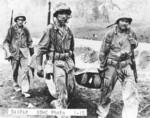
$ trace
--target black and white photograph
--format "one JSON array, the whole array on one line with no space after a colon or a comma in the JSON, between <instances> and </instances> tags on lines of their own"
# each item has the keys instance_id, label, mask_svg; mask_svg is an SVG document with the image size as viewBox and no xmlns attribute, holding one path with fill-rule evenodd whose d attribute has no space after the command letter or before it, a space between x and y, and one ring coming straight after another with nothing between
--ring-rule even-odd
<instances>
[{"instance_id":1,"label":"black and white photograph","mask_svg":"<svg viewBox=\"0 0 150 118\"><path fill-rule=\"evenodd\" d=\"M0 118L150 118L150 13L150 0L0 0Z\"/></svg>"}]
</instances>

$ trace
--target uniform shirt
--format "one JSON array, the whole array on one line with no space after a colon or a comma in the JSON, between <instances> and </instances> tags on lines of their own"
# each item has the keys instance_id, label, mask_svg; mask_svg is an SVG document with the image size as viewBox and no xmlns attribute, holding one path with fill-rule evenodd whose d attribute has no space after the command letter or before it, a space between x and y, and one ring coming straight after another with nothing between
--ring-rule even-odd
<instances>
[{"instance_id":1,"label":"uniform shirt","mask_svg":"<svg viewBox=\"0 0 150 118\"><path fill-rule=\"evenodd\" d=\"M64 26L63 32L57 24L50 24L47 29L44 33L44 34L38 45L38 49L37 54L39 58L37 58L37 63L41 65L42 65L42 59L40 59L40 56L44 54L47 54L54 51L54 49L57 54L57 52L60 53L64 53L70 51L74 52L74 40L73 35L70 29L68 28L70 27Z\"/></svg>"},{"instance_id":2,"label":"uniform shirt","mask_svg":"<svg viewBox=\"0 0 150 118\"><path fill-rule=\"evenodd\" d=\"M13 26L8 29L8 32L5 39L3 43L5 45L6 43L8 47L10 52L15 59L20 59L18 58L25 56L23 57L27 57L27 52L26 52L27 50L26 49L30 47L32 45L32 41L29 30L25 27L20 28L16 25Z\"/></svg>"},{"instance_id":3,"label":"uniform shirt","mask_svg":"<svg viewBox=\"0 0 150 118\"><path fill-rule=\"evenodd\" d=\"M99 56L101 64L101 66L104 66L106 59L107 58L112 59L118 61L120 58L122 54L126 53L130 55L131 55L131 43L133 47L134 44L134 48L136 48L138 43L137 40L135 32L130 29L129 29L125 32L124 33L120 33L117 26L115 28L110 30L106 35L104 38L101 48ZM133 39L132 42L128 39L132 38Z\"/></svg>"}]
</instances>

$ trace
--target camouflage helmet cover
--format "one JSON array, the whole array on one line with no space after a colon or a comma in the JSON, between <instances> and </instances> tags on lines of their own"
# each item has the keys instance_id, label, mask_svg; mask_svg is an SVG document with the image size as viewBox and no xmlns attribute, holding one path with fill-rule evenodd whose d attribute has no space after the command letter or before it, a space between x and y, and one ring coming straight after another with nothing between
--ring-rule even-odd
<instances>
[{"instance_id":1,"label":"camouflage helmet cover","mask_svg":"<svg viewBox=\"0 0 150 118\"><path fill-rule=\"evenodd\" d=\"M57 4L54 10L53 16L56 17L57 15L58 14L62 12L64 12L68 14L69 15L70 15L72 11L71 11L70 7L69 7L64 3L61 2Z\"/></svg>"}]
</instances>

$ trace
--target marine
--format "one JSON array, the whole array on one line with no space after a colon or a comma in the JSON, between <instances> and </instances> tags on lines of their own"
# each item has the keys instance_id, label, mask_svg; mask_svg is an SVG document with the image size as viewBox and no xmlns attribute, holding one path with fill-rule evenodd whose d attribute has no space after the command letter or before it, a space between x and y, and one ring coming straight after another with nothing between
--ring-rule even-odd
<instances>
[{"instance_id":1,"label":"marine","mask_svg":"<svg viewBox=\"0 0 150 118\"><path fill-rule=\"evenodd\" d=\"M26 23L26 18L24 15L20 14L19 14L14 18L15 24L11 26L9 28L6 36L3 42L3 46L6 52L6 57L5 59L10 61L11 63L13 78L13 85L14 89L16 92L21 91L24 96L26 97L30 97L30 94L28 93L29 89L30 78L28 65L29 61L30 53L30 49L32 46L32 42L33 42L31 37L30 32L27 27L24 26L25 21Z\"/></svg>"},{"instance_id":2,"label":"marine","mask_svg":"<svg viewBox=\"0 0 150 118\"><path fill-rule=\"evenodd\" d=\"M36 53L37 62L38 66L37 67L38 72L37 73L38 75L42 75L43 71L45 73L44 75L45 81L48 87L50 94L54 97L54 101L53 99L50 104L52 107L57 109L68 108L70 100L74 92L75 83L74 82L74 67L75 63L74 58L74 38L71 30L67 25L68 20L71 18L71 9L64 3L58 3L55 8L53 14L53 24L50 24L44 33L37 47L37 55ZM43 68L43 55L47 55L47 59L46 64Z\"/></svg>"},{"instance_id":3,"label":"marine","mask_svg":"<svg viewBox=\"0 0 150 118\"><path fill-rule=\"evenodd\" d=\"M99 55L100 64L100 68L99 68L102 73L101 73L104 78L104 81L103 86L101 90L102 94L98 105L97 106L97 110L98 118L105 118L108 114L110 108L111 100L111 94L116 84L117 80L120 80L122 87L122 97L124 105L123 104L122 118L137 118L139 102L138 99L137 85L134 76L135 78L133 71L132 64L132 54L134 50L138 45L136 34L129 25L132 23L132 18L125 16L122 17L118 18L114 24L109 30L106 34L102 43Z\"/></svg>"}]
</instances>

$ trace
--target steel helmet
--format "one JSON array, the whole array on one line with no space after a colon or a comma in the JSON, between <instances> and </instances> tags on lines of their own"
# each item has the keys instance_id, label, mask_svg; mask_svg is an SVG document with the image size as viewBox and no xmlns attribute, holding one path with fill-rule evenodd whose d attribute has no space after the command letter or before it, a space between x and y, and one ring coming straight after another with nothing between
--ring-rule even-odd
<instances>
[{"instance_id":1,"label":"steel helmet","mask_svg":"<svg viewBox=\"0 0 150 118\"><path fill-rule=\"evenodd\" d=\"M126 19L129 23L130 25L132 21L132 18L124 16L119 18L118 18L115 23L118 24L120 20Z\"/></svg>"},{"instance_id":2,"label":"steel helmet","mask_svg":"<svg viewBox=\"0 0 150 118\"><path fill-rule=\"evenodd\" d=\"M71 15L71 11L72 12L70 8L71 7L69 7L64 3L61 2L57 4L54 10L53 16L56 17L57 15L58 14L64 12L68 14L69 15Z\"/></svg>"},{"instance_id":3,"label":"steel helmet","mask_svg":"<svg viewBox=\"0 0 150 118\"><path fill-rule=\"evenodd\" d=\"M22 17L21 18L24 20L22 21L26 21L26 17L22 14L20 13L17 15L16 16L14 19L15 22L17 22L18 18Z\"/></svg>"},{"instance_id":4,"label":"steel helmet","mask_svg":"<svg viewBox=\"0 0 150 118\"><path fill-rule=\"evenodd\" d=\"M127 14L122 14L118 16L117 15L117 19L116 17L114 23L106 27L107 28L108 28L119 23L120 20L126 19L129 23L130 25L133 19L131 18L132 17Z\"/></svg>"}]
</instances>

